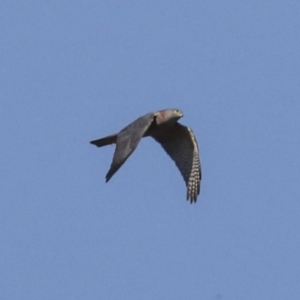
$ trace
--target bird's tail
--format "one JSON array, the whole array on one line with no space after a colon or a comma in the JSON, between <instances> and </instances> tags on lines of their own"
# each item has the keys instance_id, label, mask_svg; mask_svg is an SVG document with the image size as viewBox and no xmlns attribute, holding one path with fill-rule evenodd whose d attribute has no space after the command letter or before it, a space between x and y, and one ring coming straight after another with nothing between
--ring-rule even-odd
<instances>
[{"instance_id":1,"label":"bird's tail","mask_svg":"<svg viewBox=\"0 0 300 300\"><path fill-rule=\"evenodd\" d=\"M100 147L112 144L116 144L117 138L117 134L112 134L114 135L110 135L103 138L91 141L90 143L97 146L98 147Z\"/></svg>"}]
</instances>

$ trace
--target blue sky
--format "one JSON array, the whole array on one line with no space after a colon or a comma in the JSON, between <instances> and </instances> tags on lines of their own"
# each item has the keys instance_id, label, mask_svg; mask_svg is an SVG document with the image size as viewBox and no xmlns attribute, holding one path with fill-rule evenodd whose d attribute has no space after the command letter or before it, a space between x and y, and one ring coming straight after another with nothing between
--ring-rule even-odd
<instances>
[{"instance_id":1,"label":"blue sky","mask_svg":"<svg viewBox=\"0 0 300 300\"><path fill-rule=\"evenodd\" d=\"M300 30L300 1L167 1L2 1L0 5L1 15L1 66L0 113L1 117L0 194L0 299L8 299L291 299L299 299L300 291L300 150ZM200 147L203 176L201 195L196 204L191 205L185 200L186 190L182 179L174 164L153 140L144 138L136 151L107 185L104 178L111 162L114 146L96 149L89 141L118 131L140 115L168 107L177 107L185 113L181 122L194 130Z\"/></svg>"}]
</instances>

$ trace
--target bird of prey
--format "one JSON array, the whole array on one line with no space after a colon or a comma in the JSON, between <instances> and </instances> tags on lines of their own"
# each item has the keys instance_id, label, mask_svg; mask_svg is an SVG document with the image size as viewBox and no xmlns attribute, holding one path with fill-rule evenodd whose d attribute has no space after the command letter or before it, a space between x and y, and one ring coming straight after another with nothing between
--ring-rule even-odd
<instances>
[{"instance_id":1,"label":"bird of prey","mask_svg":"<svg viewBox=\"0 0 300 300\"><path fill-rule=\"evenodd\" d=\"M163 148L175 163L182 175L187 187L187 194L186 198L192 203L197 201L197 197L200 192L201 170L198 145L194 133L190 128L177 122L184 115L179 109L167 109L154 112L152 112L140 117L125 127L118 133L99 139L91 141L90 143L99 147L112 144L116 144L114 155L110 168L106 176L107 183L117 171L125 162L137 147L141 139L149 136L155 139Z\"/></svg>"}]
</instances>

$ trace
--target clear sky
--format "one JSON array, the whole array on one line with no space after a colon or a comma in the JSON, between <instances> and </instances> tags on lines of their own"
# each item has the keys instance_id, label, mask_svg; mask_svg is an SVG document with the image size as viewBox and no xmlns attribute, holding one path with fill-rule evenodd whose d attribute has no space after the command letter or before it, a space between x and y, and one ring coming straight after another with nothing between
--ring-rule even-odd
<instances>
[{"instance_id":1,"label":"clear sky","mask_svg":"<svg viewBox=\"0 0 300 300\"><path fill-rule=\"evenodd\" d=\"M241 299L245 300L262 299L300 299L300 1L176 1L4 1L0 5L1 16L0 147L0 300L55 299ZM104 178L109 168L114 150L113 146L97 149L88 141L117 132L140 115L169 107L181 109L185 115L180 121L194 130L200 147L203 170L202 190L197 203L192 205L185 200L186 190L184 183L174 164L154 140L143 139L137 150L107 185Z\"/></svg>"}]
</instances>

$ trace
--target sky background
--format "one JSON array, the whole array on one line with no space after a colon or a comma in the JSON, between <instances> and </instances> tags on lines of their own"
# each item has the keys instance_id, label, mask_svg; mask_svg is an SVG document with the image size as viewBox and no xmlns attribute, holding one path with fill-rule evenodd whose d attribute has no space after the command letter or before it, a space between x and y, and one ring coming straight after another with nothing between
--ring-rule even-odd
<instances>
[{"instance_id":1,"label":"sky background","mask_svg":"<svg viewBox=\"0 0 300 300\"><path fill-rule=\"evenodd\" d=\"M0 86L0 227L0 300L65 299L200 299L222 300L243 299L300 299L300 33L300 1L176 1L4 1L0 2ZM141 115L169 107L181 109L185 115L180 121L194 130L200 147L203 176L201 193L197 203L192 205L185 200L186 188L179 172L160 146L151 139L143 139L136 151L107 185L104 178L112 159L114 147L95 148L89 141L118 131Z\"/></svg>"}]
</instances>

